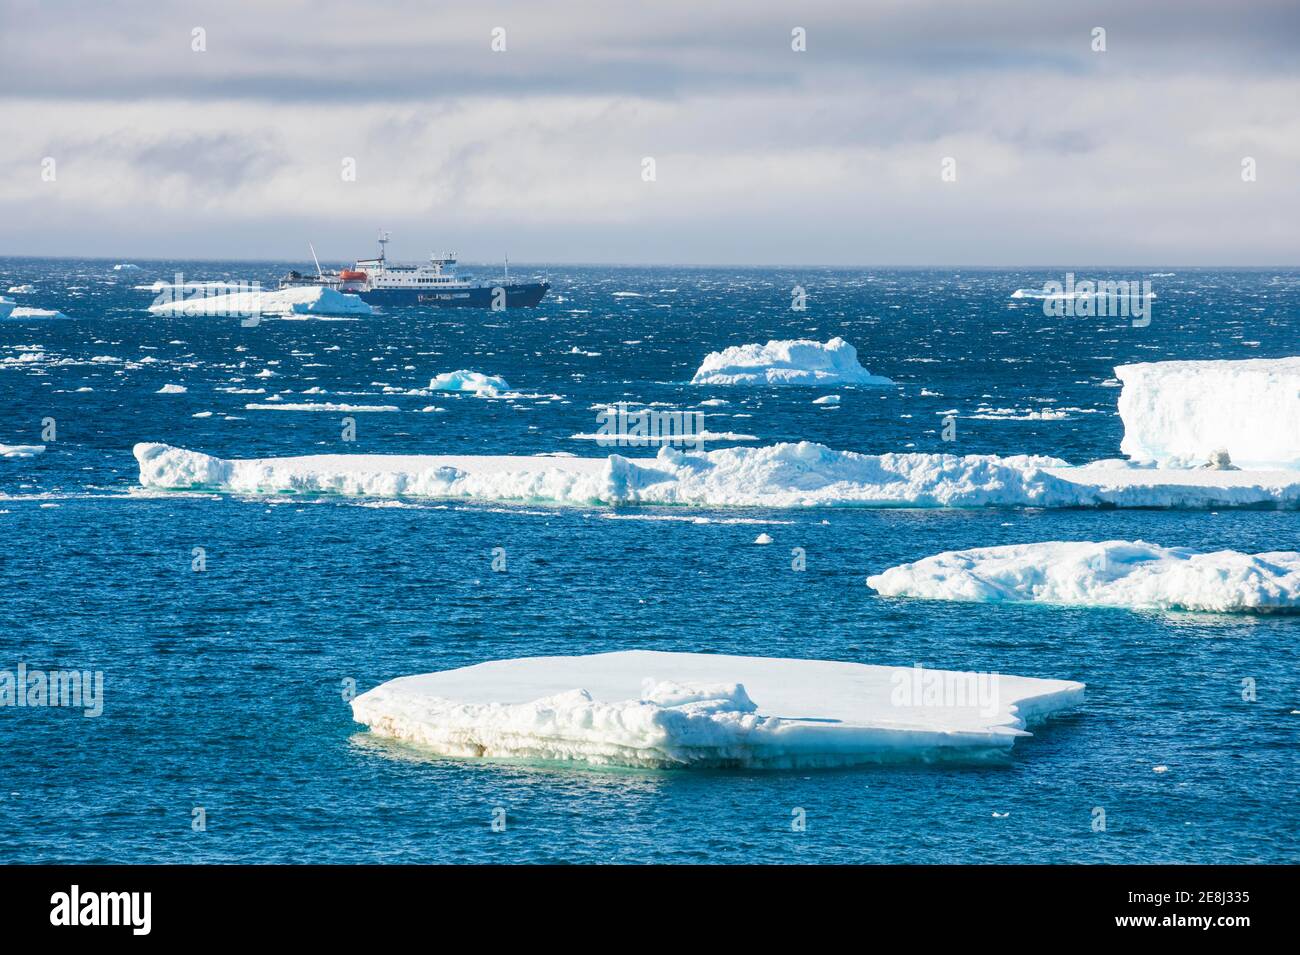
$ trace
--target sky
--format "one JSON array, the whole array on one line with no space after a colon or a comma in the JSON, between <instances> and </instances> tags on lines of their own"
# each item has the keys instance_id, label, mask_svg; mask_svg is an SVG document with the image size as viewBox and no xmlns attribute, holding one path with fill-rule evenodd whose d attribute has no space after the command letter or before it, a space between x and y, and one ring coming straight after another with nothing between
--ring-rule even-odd
<instances>
[{"instance_id":1,"label":"sky","mask_svg":"<svg viewBox=\"0 0 1300 955\"><path fill-rule=\"evenodd\" d=\"M379 227L392 232L391 255L412 260L443 249L475 262L795 265L1300 265L1300 5L1291 0L1155 0L1112 2L881 0L609 3L583 0L508 2L138 2L134 0L0 0L0 255L303 260L309 241L330 262L370 256Z\"/></svg>"}]
</instances>

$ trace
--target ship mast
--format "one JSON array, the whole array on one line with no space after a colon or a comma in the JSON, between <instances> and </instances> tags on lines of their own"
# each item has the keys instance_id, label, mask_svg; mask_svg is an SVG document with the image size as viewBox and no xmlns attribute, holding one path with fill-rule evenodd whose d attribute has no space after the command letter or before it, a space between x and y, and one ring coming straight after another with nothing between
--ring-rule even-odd
<instances>
[{"instance_id":1,"label":"ship mast","mask_svg":"<svg viewBox=\"0 0 1300 955\"><path fill-rule=\"evenodd\" d=\"M381 263L386 261L386 245L390 239L390 233L381 228L378 235L378 241L380 248L380 253L379 260Z\"/></svg>"}]
</instances>

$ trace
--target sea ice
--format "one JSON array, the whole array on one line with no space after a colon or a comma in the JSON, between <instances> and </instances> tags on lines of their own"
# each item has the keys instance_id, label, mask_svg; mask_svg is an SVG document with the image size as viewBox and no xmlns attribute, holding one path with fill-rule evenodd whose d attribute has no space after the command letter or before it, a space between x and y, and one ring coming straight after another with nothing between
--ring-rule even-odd
<instances>
[{"instance_id":1,"label":"sea ice","mask_svg":"<svg viewBox=\"0 0 1300 955\"><path fill-rule=\"evenodd\" d=\"M1274 472L1140 469L1107 462L1105 467L1072 467L1057 458L1031 456L957 455L914 453L873 455L834 450L818 444L805 442L753 448L737 447L701 452L662 448L655 457L585 457L438 455L339 455L227 460L162 444L135 445L141 485L159 489L207 489L251 494L295 491L389 497L407 496L563 503L789 507L832 506L887 507L1144 507L1223 508L1237 506L1300 507L1300 472Z\"/></svg>"},{"instance_id":2,"label":"sea ice","mask_svg":"<svg viewBox=\"0 0 1300 955\"><path fill-rule=\"evenodd\" d=\"M1136 461L1153 462L1162 467L1196 467L1206 465L1219 451L1226 451L1231 464L1239 467L1300 469L1300 356L1276 359L1153 362L1118 366L1115 371L1123 386L1117 405L1125 428L1120 451Z\"/></svg>"},{"instance_id":3,"label":"sea ice","mask_svg":"<svg viewBox=\"0 0 1300 955\"><path fill-rule=\"evenodd\" d=\"M436 375L430 382L429 390L463 392L487 396L494 396L502 392L510 391L510 387L504 378L467 370L459 370Z\"/></svg>"},{"instance_id":4,"label":"sea ice","mask_svg":"<svg viewBox=\"0 0 1300 955\"><path fill-rule=\"evenodd\" d=\"M232 317L262 315L369 316L374 312L369 305L357 296L341 293L334 289L322 287L300 287L287 289L189 296L181 295L174 300L151 305L148 311L154 315Z\"/></svg>"},{"instance_id":5,"label":"sea ice","mask_svg":"<svg viewBox=\"0 0 1300 955\"><path fill-rule=\"evenodd\" d=\"M838 767L876 763L998 760L1008 756L1014 741L1048 716L1083 704L1085 685L1069 681L839 662L651 651L625 651L585 656L521 658L390 680L352 700L354 718L376 734L425 747L438 756L563 762L648 768L716 767L767 768Z\"/></svg>"},{"instance_id":6,"label":"sea ice","mask_svg":"<svg viewBox=\"0 0 1300 955\"><path fill-rule=\"evenodd\" d=\"M1052 604L1220 612L1300 612L1300 552L1273 552L1251 555L1229 550L1201 553L1185 548L1166 548L1143 541L1111 541L1099 542L1048 542L988 547L945 552L868 577L867 585L884 595L960 601L999 602L1035 602Z\"/></svg>"},{"instance_id":7,"label":"sea ice","mask_svg":"<svg viewBox=\"0 0 1300 955\"><path fill-rule=\"evenodd\" d=\"M169 383L164 385L155 393L160 394L166 394L171 395L188 393L186 386Z\"/></svg>"},{"instance_id":8,"label":"sea ice","mask_svg":"<svg viewBox=\"0 0 1300 955\"><path fill-rule=\"evenodd\" d=\"M842 338L836 337L824 343L808 340L771 340L764 345L750 344L729 347L707 355L692 379L692 385L795 385L824 386L840 384L891 385L890 379L872 374L859 364L856 349Z\"/></svg>"},{"instance_id":9,"label":"sea ice","mask_svg":"<svg viewBox=\"0 0 1300 955\"><path fill-rule=\"evenodd\" d=\"M0 444L0 458L30 458L42 453L46 450L44 445L10 445Z\"/></svg>"}]
</instances>

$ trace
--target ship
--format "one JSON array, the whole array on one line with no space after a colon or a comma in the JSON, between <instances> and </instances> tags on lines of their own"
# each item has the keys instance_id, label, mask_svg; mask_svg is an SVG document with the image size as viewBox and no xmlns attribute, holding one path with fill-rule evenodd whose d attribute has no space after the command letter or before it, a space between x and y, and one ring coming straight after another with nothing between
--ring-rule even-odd
<instances>
[{"instance_id":1,"label":"ship","mask_svg":"<svg viewBox=\"0 0 1300 955\"><path fill-rule=\"evenodd\" d=\"M494 281L481 281L456 272L456 253L433 254L427 262L405 263L389 261L385 251L391 235L383 230L378 236L379 254L377 258L357 259L351 269L323 270L311 249L316 266L315 276L292 270L280 280L279 288L326 287L357 296L372 305L413 305L439 307L461 307L493 309L537 306L551 287L547 280L510 281L508 259L502 279Z\"/></svg>"}]
</instances>

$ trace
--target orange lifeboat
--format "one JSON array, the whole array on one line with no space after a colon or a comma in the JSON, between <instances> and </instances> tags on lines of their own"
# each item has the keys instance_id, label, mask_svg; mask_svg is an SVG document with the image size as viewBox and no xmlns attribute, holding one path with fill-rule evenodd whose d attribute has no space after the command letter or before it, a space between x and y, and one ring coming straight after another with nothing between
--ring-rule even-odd
<instances>
[{"instance_id":1,"label":"orange lifeboat","mask_svg":"<svg viewBox=\"0 0 1300 955\"><path fill-rule=\"evenodd\" d=\"M342 281L364 281L368 278L366 271L350 270L345 269L340 271L339 276Z\"/></svg>"}]
</instances>

